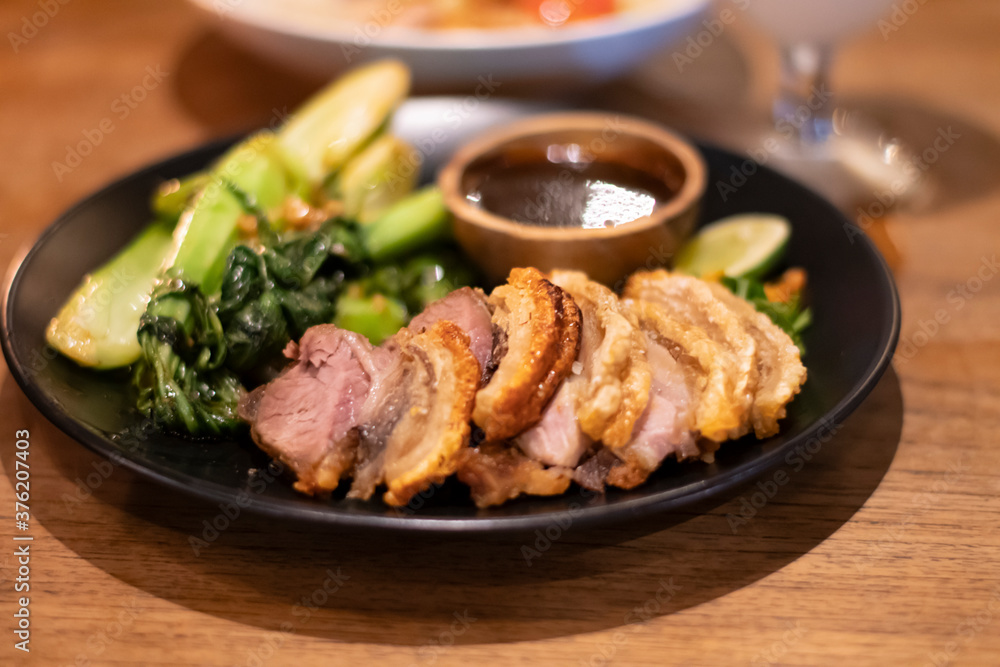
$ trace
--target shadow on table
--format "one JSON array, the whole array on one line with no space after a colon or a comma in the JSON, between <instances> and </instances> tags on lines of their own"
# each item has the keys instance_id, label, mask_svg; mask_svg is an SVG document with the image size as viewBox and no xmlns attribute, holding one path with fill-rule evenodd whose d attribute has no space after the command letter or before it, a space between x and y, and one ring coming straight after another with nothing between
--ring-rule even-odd
<instances>
[{"instance_id":1,"label":"shadow on table","mask_svg":"<svg viewBox=\"0 0 1000 667\"><path fill-rule=\"evenodd\" d=\"M444 644L512 642L570 635L629 625L717 599L770 575L816 547L848 521L877 488L895 456L902 428L903 406L898 378L891 369L842 429L811 458L774 470L723 498L690 509L598 529L573 528L498 537L455 538L352 532L290 524L243 514L214 540L195 542L206 536L204 522L220 515L220 508L172 492L121 469L114 470L87 496L85 479L97 473L104 462L57 431L36 412L8 377L1 397L18 422L32 428L32 510L35 520L81 558L130 585L194 610L279 633L290 632L344 641L422 646L421 656ZM263 634L262 641L277 645L288 637ZM12 476L12 451L4 451L4 467Z\"/></svg>"},{"instance_id":2,"label":"shadow on table","mask_svg":"<svg viewBox=\"0 0 1000 667\"><path fill-rule=\"evenodd\" d=\"M174 67L177 74L172 78L173 94L183 108L216 135L223 136L255 127L276 127L296 107L323 84L324 80L291 71L249 52L225 39L217 31L207 31L187 45Z\"/></svg>"}]
</instances>

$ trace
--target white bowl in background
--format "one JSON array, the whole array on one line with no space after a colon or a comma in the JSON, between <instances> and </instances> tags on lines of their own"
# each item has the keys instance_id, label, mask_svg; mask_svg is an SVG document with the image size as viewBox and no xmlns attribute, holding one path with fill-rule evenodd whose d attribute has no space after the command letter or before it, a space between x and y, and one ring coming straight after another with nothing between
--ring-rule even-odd
<instances>
[{"instance_id":1,"label":"white bowl in background","mask_svg":"<svg viewBox=\"0 0 1000 667\"><path fill-rule=\"evenodd\" d=\"M243 45L281 63L312 74L328 77L357 63L384 57L400 58L412 68L416 85L428 86L493 87L529 81L588 79L596 82L622 74L653 53L666 48L688 34L700 21L711 0L652 0L638 8L553 29L539 26L498 29L420 29L381 25L375 18L361 23L325 18L303 10L291 11L296 3L280 0L191 0L194 4L216 18L221 29Z\"/></svg>"}]
</instances>

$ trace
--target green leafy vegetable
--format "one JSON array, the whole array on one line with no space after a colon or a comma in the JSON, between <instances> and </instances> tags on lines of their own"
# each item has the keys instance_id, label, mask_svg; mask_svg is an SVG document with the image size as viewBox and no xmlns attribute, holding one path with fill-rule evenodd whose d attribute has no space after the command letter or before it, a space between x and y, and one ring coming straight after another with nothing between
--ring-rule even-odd
<instances>
[{"instance_id":1,"label":"green leafy vegetable","mask_svg":"<svg viewBox=\"0 0 1000 667\"><path fill-rule=\"evenodd\" d=\"M243 391L242 385L236 375L222 365L226 357L226 341L221 323L215 311L198 288L174 281L158 286L140 323L138 335L143 355L133 368L133 382L138 392L137 406L142 412L152 415L160 427L174 432L218 436L232 433L243 426L237 414L238 403Z\"/></svg>"},{"instance_id":2,"label":"green leafy vegetable","mask_svg":"<svg viewBox=\"0 0 1000 667\"><path fill-rule=\"evenodd\" d=\"M787 302L772 301L768 300L762 283L755 279L749 278L736 278L722 277L722 284L736 295L748 301L760 312L764 313L780 328L787 333L792 340L799 348L801 353L805 355L805 348L800 334L811 324L812 315L809 308L802 305L800 296L796 294Z\"/></svg>"}]
</instances>

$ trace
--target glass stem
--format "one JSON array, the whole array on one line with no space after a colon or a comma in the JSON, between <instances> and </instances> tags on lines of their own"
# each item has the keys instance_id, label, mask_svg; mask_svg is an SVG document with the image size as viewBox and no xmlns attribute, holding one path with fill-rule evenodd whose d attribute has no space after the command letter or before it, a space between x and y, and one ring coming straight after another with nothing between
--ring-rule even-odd
<instances>
[{"instance_id":1,"label":"glass stem","mask_svg":"<svg viewBox=\"0 0 1000 667\"><path fill-rule=\"evenodd\" d=\"M832 52L828 46L811 44L796 44L781 46L781 89L772 110L775 127L782 135L797 138L805 147L822 145L833 133L833 101L829 81Z\"/></svg>"}]
</instances>

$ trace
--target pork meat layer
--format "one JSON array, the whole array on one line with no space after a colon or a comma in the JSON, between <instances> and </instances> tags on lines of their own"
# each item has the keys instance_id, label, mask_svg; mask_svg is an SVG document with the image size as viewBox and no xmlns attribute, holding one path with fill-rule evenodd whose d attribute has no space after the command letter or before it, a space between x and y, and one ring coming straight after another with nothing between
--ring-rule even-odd
<instances>
[{"instance_id":1,"label":"pork meat layer","mask_svg":"<svg viewBox=\"0 0 1000 667\"><path fill-rule=\"evenodd\" d=\"M493 343L492 316L487 304L487 296L478 288L463 287L432 303L412 319L408 328L417 333L430 328L435 322L443 320L450 321L458 325L469 337L469 346L483 371L489 368Z\"/></svg>"},{"instance_id":2,"label":"pork meat layer","mask_svg":"<svg viewBox=\"0 0 1000 667\"><path fill-rule=\"evenodd\" d=\"M299 343L289 343L284 354L294 362L273 381L254 390L240 404L240 416L251 424L251 436L260 448L282 463L296 475L295 489L308 494L328 492L337 487L341 478L353 465L358 441L356 429L360 422L367 394L372 383L372 375L382 362L377 359L381 354L363 336L329 325L319 325L306 331Z\"/></svg>"},{"instance_id":3,"label":"pork meat layer","mask_svg":"<svg viewBox=\"0 0 1000 667\"><path fill-rule=\"evenodd\" d=\"M414 495L453 474L458 466L458 456L468 443L472 410L481 374L480 366L469 346L469 336L456 324L447 320L440 320L419 334L405 328L390 341L396 357L379 382L379 393L365 408L353 484L348 497L369 499L378 485L384 482L387 488L382 500L393 506L404 506Z\"/></svg>"},{"instance_id":4,"label":"pork meat layer","mask_svg":"<svg viewBox=\"0 0 1000 667\"><path fill-rule=\"evenodd\" d=\"M600 441L610 448L622 448L631 439L636 422L646 409L650 390L651 370L646 358L646 340L633 316L623 307L618 298L610 289L587 278L583 272L554 271L549 277L552 282L570 294L580 310L582 319L581 349L578 358L578 371L568 377L565 383L574 393L576 412L582 431L593 440Z\"/></svg>"}]
</instances>

